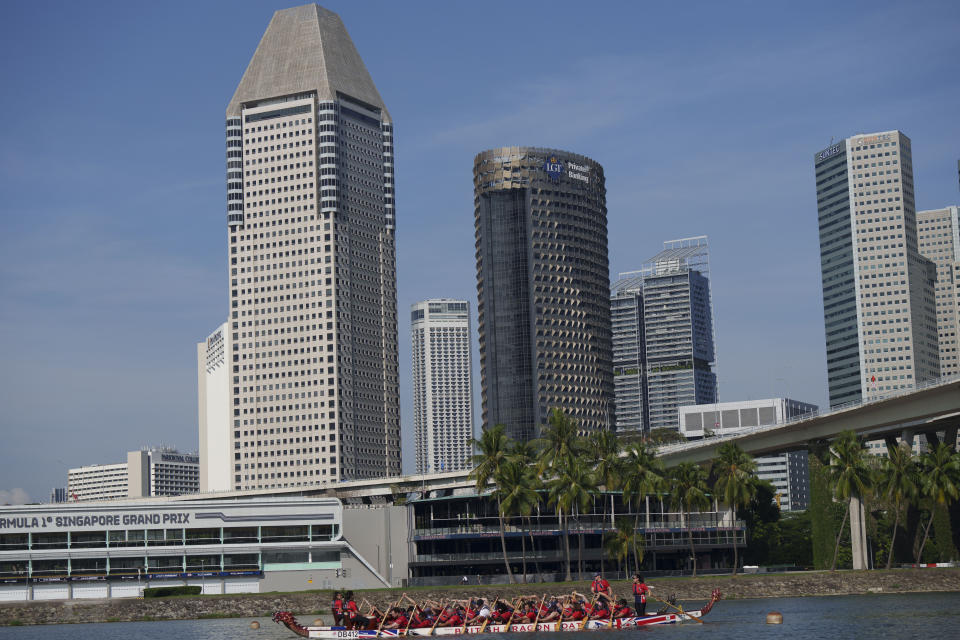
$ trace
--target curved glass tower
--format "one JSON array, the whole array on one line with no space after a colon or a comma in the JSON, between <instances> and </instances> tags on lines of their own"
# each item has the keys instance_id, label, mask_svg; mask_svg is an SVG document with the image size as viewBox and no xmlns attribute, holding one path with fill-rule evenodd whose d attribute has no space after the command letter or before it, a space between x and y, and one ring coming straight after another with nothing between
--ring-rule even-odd
<instances>
[{"instance_id":1,"label":"curved glass tower","mask_svg":"<svg viewBox=\"0 0 960 640\"><path fill-rule=\"evenodd\" d=\"M527 440L536 436L553 408L561 409L577 421L582 432L613 426L613 385L605 181L602 166L585 156L557 150L533 147L502 147L477 154L474 163L475 220L483 427L503 423L512 439Z\"/></svg>"}]
</instances>

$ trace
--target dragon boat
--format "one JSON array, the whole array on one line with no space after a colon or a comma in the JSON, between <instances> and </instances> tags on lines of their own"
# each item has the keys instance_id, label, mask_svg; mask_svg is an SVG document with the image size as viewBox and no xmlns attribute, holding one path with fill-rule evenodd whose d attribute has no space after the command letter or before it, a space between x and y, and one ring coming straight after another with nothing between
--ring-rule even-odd
<instances>
[{"instance_id":1,"label":"dragon boat","mask_svg":"<svg viewBox=\"0 0 960 640\"><path fill-rule=\"evenodd\" d=\"M642 617L629 617L600 620L537 623L493 624L470 626L398 629L360 630L334 626L304 626L298 623L292 613L284 611L275 613L273 617L274 622L285 626L300 637L333 640L360 640L368 638L389 638L403 636L439 636L469 634L482 634L545 632L573 632L599 630L626 629L655 625L673 624L689 620L699 619L707 615L721 596L719 589L714 589L706 605L697 610L683 610L678 607L672 612L660 612Z\"/></svg>"}]
</instances>

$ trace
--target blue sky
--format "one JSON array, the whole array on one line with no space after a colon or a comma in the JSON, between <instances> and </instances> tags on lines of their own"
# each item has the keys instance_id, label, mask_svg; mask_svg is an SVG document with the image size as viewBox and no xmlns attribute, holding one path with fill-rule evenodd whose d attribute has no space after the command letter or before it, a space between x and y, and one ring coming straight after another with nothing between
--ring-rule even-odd
<instances>
[{"instance_id":1,"label":"blue sky","mask_svg":"<svg viewBox=\"0 0 960 640\"><path fill-rule=\"evenodd\" d=\"M636 268L669 238L710 235L721 400L785 395L824 405L826 384L812 154L835 140L861 132L900 129L912 138L918 209L957 204L960 127L960 4L954 2L772 3L496 2L332 2L323 5L340 13L396 122L398 275L404 470L412 469L409 304L428 297L463 297L476 304L471 167L478 150L512 144L550 146L584 153L604 165L607 178L611 274ZM287 2L201 2L22 2L5 4L0 68L0 195L0 501L45 500L51 487L65 485L67 467L116 461L145 443L197 448L195 345L227 316L223 111L273 12Z\"/></svg>"}]
</instances>

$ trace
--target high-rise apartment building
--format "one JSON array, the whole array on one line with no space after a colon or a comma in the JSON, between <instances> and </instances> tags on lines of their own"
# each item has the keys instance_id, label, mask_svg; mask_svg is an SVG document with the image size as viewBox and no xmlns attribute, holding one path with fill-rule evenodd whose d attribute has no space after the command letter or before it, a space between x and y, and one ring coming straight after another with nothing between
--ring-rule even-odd
<instances>
[{"instance_id":1,"label":"high-rise apartment building","mask_svg":"<svg viewBox=\"0 0 960 640\"><path fill-rule=\"evenodd\" d=\"M414 426L417 474L471 469L473 423L471 340L468 301L448 299L431 299L413 304L411 308L412 370Z\"/></svg>"},{"instance_id":2,"label":"high-rise apartment building","mask_svg":"<svg viewBox=\"0 0 960 640\"><path fill-rule=\"evenodd\" d=\"M616 396L616 421L618 430L678 429L679 406L715 402L717 398L717 378L713 369L715 362L714 330L709 273L709 249L706 235L664 242L664 249L638 271L621 274L611 288L611 312L614 323L614 365Z\"/></svg>"},{"instance_id":3,"label":"high-rise apartment building","mask_svg":"<svg viewBox=\"0 0 960 640\"><path fill-rule=\"evenodd\" d=\"M939 377L939 349L934 298L935 266L919 252L910 139L897 130L851 137L814 154L820 237L822 281L830 406L868 399L891 391L913 387L918 382Z\"/></svg>"},{"instance_id":4,"label":"high-rise apartment building","mask_svg":"<svg viewBox=\"0 0 960 640\"><path fill-rule=\"evenodd\" d=\"M920 253L936 265L935 299L939 345L940 376L960 375L960 361L958 357L958 330L960 326L960 259L960 224L957 205L940 209L917 212L918 241Z\"/></svg>"},{"instance_id":5,"label":"high-rise apartment building","mask_svg":"<svg viewBox=\"0 0 960 640\"><path fill-rule=\"evenodd\" d=\"M478 322L482 379L483 427L504 423L510 437L523 441L535 437L553 409L561 409L578 422L581 432L613 426L613 376L611 348L605 181L601 165L579 154L534 147L503 147L479 153L474 160L475 223L478 290Z\"/></svg>"},{"instance_id":6,"label":"high-rise apartment building","mask_svg":"<svg viewBox=\"0 0 960 640\"><path fill-rule=\"evenodd\" d=\"M394 213L393 125L390 115L339 16L314 4L276 11L226 110L229 276L230 390L229 477L209 478L210 485L244 489L279 488L400 474L400 461Z\"/></svg>"}]
</instances>

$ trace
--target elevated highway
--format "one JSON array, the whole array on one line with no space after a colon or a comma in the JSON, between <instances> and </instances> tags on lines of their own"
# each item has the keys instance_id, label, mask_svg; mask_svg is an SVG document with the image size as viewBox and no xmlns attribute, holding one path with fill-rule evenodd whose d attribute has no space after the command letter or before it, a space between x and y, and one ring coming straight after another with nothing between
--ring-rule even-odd
<instances>
[{"instance_id":1,"label":"elevated highway","mask_svg":"<svg viewBox=\"0 0 960 640\"><path fill-rule=\"evenodd\" d=\"M760 455L804 447L813 442L832 439L844 431L851 430L872 439L904 437L910 438L915 434L926 434L928 441L939 442L938 432L945 432L944 440L952 444L956 442L957 430L960 425L960 378L956 377L849 407L842 407L804 417L794 421L699 440L661 447L658 454L668 468L684 462L703 463L715 457L720 443L734 441L745 451L753 455Z\"/></svg>"}]
</instances>

